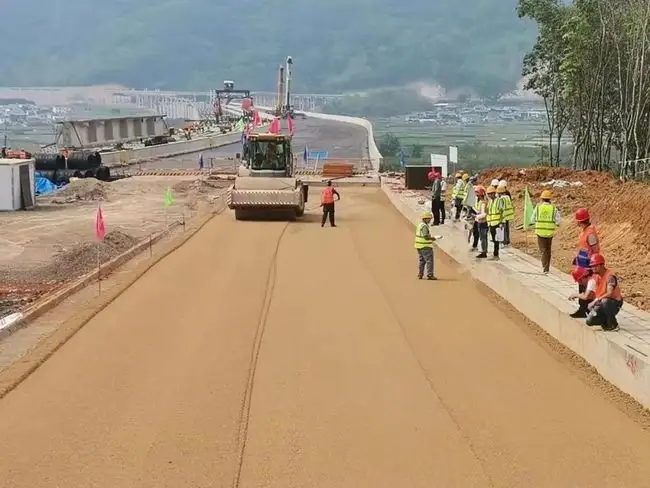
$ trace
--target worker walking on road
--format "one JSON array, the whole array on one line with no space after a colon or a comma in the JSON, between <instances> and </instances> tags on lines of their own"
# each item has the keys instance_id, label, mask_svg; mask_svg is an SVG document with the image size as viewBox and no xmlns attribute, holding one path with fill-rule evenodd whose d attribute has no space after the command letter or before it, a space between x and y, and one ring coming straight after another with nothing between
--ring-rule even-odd
<instances>
[{"instance_id":1,"label":"worker walking on road","mask_svg":"<svg viewBox=\"0 0 650 488\"><path fill-rule=\"evenodd\" d=\"M575 220L577 225L582 229L579 238L577 254L573 261L575 267L574 272L580 275L591 275L590 262L591 256L600 252L599 240L596 228L591 222L589 212L587 208L579 208L575 214ZM578 294L580 297L577 296L579 309L570 315L572 318L586 318L588 311L588 306L591 300L581 298L586 290L586 285L587 281L583 280L576 280L578 283Z\"/></svg>"},{"instance_id":2,"label":"worker walking on road","mask_svg":"<svg viewBox=\"0 0 650 488\"><path fill-rule=\"evenodd\" d=\"M323 190L321 196L321 207L323 208L323 212L321 224L321 227L324 227L326 221L329 215L329 221L331 227L336 227L335 222L335 201L334 196L336 196L336 201L340 200L340 196L336 189L332 186L332 182L331 180L327 182L327 186Z\"/></svg>"},{"instance_id":3,"label":"worker walking on road","mask_svg":"<svg viewBox=\"0 0 650 488\"><path fill-rule=\"evenodd\" d=\"M559 211L551 202L552 194L549 190L544 190L541 195L541 201L535 208L531 219L534 226L538 241L538 245L541 255L542 272L547 275L550 269L552 245L552 241L557 228L560 224L561 218Z\"/></svg>"},{"instance_id":4,"label":"worker walking on road","mask_svg":"<svg viewBox=\"0 0 650 488\"><path fill-rule=\"evenodd\" d=\"M623 304L623 297L619 285L617 276L610 270L605 267L605 260L601 253L594 253L590 259L590 263L593 273L594 278L596 278L595 298L589 305L590 310L586 320L587 326L601 326L604 331L616 331L619 327L616 316L619 312Z\"/></svg>"},{"instance_id":5,"label":"worker walking on road","mask_svg":"<svg viewBox=\"0 0 650 488\"><path fill-rule=\"evenodd\" d=\"M416 228L414 246L418 254L418 279L423 279L426 270L428 280L436 280L434 273L434 262L433 243L436 239L431 234L429 226L433 216L431 212L425 212L421 215L422 220Z\"/></svg>"}]
</instances>

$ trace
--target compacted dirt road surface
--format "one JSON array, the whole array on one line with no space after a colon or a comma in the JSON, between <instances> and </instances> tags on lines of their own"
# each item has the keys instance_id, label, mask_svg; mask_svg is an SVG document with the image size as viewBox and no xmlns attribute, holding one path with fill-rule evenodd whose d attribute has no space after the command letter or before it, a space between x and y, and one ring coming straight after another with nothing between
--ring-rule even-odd
<instances>
[{"instance_id":1,"label":"compacted dirt road surface","mask_svg":"<svg viewBox=\"0 0 650 488\"><path fill-rule=\"evenodd\" d=\"M416 281L412 230L378 189L342 190L338 228L320 228L315 209L301 222L235 222L230 213L216 218L185 245L156 266L88 324L42 366L0 402L0 487L202 488L207 487L287 488L502 487L647 487L650 476L650 435L573 372L572 367L553 356L521 326L508 318L469 279L438 261L438 282Z\"/></svg>"}]
</instances>

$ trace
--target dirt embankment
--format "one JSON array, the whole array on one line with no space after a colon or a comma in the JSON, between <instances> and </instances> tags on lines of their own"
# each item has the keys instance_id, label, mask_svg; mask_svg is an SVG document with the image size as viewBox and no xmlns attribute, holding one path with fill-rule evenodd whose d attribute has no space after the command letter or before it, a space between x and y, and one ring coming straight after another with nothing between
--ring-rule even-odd
<instances>
[{"instance_id":1,"label":"dirt embankment","mask_svg":"<svg viewBox=\"0 0 650 488\"><path fill-rule=\"evenodd\" d=\"M514 168L494 168L481 173L479 182L487 186L492 178L506 179L516 208L515 225L521 225L523 221L523 207L525 188L528 187L533 203L537 203L542 190L549 189L553 192L553 201L561 211L563 220L554 240L553 265L568 273L571 269L571 263L576 251L579 228L574 224L573 215L578 208L587 207L599 232L602 248L609 266L620 275L623 290L627 300L642 309L650 311L650 283L647 279L650 269L650 211L650 186L637 182L620 182L606 173L590 171L573 171L568 169L543 167L522 169ZM513 246L530 254L538 255L534 233L530 230L526 240L526 233L520 230L513 230L512 235ZM555 185L549 183L555 179Z\"/></svg>"}]
</instances>

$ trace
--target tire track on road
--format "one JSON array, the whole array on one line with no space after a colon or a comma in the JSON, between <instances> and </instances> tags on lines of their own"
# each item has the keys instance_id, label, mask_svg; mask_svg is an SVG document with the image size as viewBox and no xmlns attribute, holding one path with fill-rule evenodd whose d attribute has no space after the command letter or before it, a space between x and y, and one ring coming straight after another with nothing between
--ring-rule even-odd
<instances>
[{"instance_id":1,"label":"tire track on road","mask_svg":"<svg viewBox=\"0 0 650 488\"><path fill-rule=\"evenodd\" d=\"M488 483L490 488L494 488L496 485L486 466L486 460L479 454L477 449L473 442L441 395L436 389L435 385L432 379L417 353L414 345L410 338L406 329L393 304L389 294L385 289L376 273L361 251L359 241L353 226L351 226L350 233L352 242L359 261L363 266L371 277L391 314L393 319L397 324L404 339L430 390L444 410L447 416L451 421L461 437L465 442L472 455L478 463Z\"/></svg>"}]
</instances>

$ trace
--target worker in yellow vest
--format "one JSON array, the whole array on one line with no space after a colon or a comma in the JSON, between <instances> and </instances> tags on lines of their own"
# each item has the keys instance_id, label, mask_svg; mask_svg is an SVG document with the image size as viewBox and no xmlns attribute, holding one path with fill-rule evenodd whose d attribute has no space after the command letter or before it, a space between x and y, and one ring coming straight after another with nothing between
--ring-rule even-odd
<instances>
[{"instance_id":1,"label":"worker in yellow vest","mask_svg":"<svg viewBox=\"0 0 650 488\"><path fill-rule=\"evenodd\" d=\"M491 258L493 260L499 260L499 251L500 243L502 240L502 236L497 235L503 232L502 228L503 220L503 208L501 199L498 196L496 187L490 186L487 190L488 197L487 216L487 222L491 239L493 244L493 254Z\"/></svg>"},{"instance_id":2,"label":"worker in yellow vest","mask_svg":"<svg viewBox=\"0 0 650 488\"><path fill-rule=\"evenodd\" d=\"M511 223L514 219L514 208L511 197L507 192L507 188L504 181L501 181L497 189L497 193L502 203L503 215L503 247L506 247L510 245L510 227Z\"/></svg>"},{"instance_id":3,"label":"worker in yellow vest","mask_svg":"<svg viewBox=\"0 0 650 488\"><path fill-rule=\"evenodd\" d=\"M430 233L430 222L434 215L430 212L424 212L421 216L421 222L417 225L415 235L414 246L418 254L418 279L423 279L426 270L428 280L436 280L434 273L434 263L433 242L437 239Z\"/></svg>"},{"instance_id":4,"label":"worker in yellow vest","mask_svg":"<svg viewBox=\"0 0 650 488\"><path fill-rule=\"evenodd\" d=\"M541 258L542 270L544 274L548 274L550 269L552 245L552 240L561 221L560 213L555 205L551 204L552 194L550 190L544 190L541 195L541 202L535 207L532 217L532 222L534 226L537 237Z\"/></svg>"}]
</instances>

